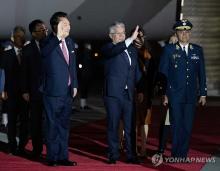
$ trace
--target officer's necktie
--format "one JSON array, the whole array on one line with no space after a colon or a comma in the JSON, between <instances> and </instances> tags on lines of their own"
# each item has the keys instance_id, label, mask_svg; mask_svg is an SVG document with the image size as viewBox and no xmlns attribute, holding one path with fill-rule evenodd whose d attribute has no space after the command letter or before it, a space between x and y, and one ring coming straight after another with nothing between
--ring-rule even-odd
<instances>
[{"instance_id":1,"label":"officer's necktie","mask_svg":"<svg viewBox=\"0 0 220 171\"><path fill-rule=\"evenodd\" d=\"M183 47L183 51L185 55L186 56L187 56L186 49L184 45Z\"/></svg>"},{"instance_id":2,"label":"officer's necktie","mask_svg":"<svg viewBox=\"0 0 220 171\"><path fill-rule=\"evenodd\" d=\"M61 49L62 50L65 60L69 66L69 58L66 47L65 46L65 42L63 41L62 40ZM68 85L69 86L71 82L70 78L70 74L69 76Z\"/></svg>"},{"instance_id":3,"label":"officer's necktie","mask_svg":"<svg viewBox=\"0 0 220 171\"><path fill-rule=\"evenodd\" d=\"M21 63L21 49L18 49L17 52L17 56L16 54L18 62L20 65Z\"/></svg>"}]
</instances>

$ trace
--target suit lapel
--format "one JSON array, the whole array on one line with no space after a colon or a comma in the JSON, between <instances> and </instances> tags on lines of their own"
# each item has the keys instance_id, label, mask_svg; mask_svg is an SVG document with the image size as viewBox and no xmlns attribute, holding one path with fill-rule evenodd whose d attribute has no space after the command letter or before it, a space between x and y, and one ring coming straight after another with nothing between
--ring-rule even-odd
<instances>
[{"instance_id":1,"label":"suit lapel","mask_svg":"<svg viewBox=\"0 0 220 171\"><path fill-rule=\"evenodd\" d=\"M188 49L188 57L191 58L191 56L193 49L191 44L189 42Z\"/></svg>"},{"instance_id":2,"label":"suit lapel","mask_svg":"<svg viewBox=\"0 0 220 171\"><path fill-rule=\"evenodd\" d=\"M133 56L132 53L131 49L128 49L128 53L130 57L131 62L131 66L135 64L134 63L132 59ZM129 64L130 66L130 61Z\"/></svg>"},{"instance_id":3,"label":"suit lapel","mask_svg":"<svg viewBox=\"0 0 220 171\"><path fill-rule=\"evenodd\" d=\"M11 50L13 58L15 58L16 63L19 65L18 57L17 56L14 48L13 46L12 52Z\"/></svg>"},{"instance_id":4,"label":"suit lapel","mask_svg":"<svg viewBox=\"0 0 220 171\"><path fill-rule=\"evenodd\" d=\"M33 49L34 49L35 53L39 54L37 55L35 56L40 56L41 54L40 50L37 45L35 41L36 40L32 40L31 44Z\"/></svg>"},{"instance_id":5,"label":"suit lapel","mask_svg":"<svg viewBox=\"0 0 220 171\"><path fill-rule=\"evenodd\" d=\"M68 50L69 56L69 63L70 63L72 55L70 54L72 54L71 49L72 49L71 44L68 38L66 40L66 45Z\"/></svg>"},{"instance_id":6,"label":"suit lapel","mask_svg":"<svg viewBox=\"0 0 220 171\"><path fill-rule=\"evenodd\" d=\"M126 52L124 50L123 55L123 57L127 64L130 65L129 58Z\"/></svg>"}]
</instances>

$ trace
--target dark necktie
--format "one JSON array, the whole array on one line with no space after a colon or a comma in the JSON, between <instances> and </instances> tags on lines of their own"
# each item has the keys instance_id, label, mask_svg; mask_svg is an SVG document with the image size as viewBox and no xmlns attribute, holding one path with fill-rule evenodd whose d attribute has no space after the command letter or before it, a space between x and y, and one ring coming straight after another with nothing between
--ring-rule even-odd
<instances>
[{"instance_id":1,"label":"dark necktie","mask_svg":"<svg viewBox=\"0 0 220 171\"><path fill-rule=\"evenodd\" d=\"M18 49L17 52L17 56L16 54L18 62L20 65L21 63L21 49Z\"/></svg>"},{"instance_id":2,"label":"dark necktie","mask_svg":"<svg viewBox=\"0 0 220 171\"><path fill-rule=\"evenodd\" d=\"M184 45L183 47L183 51L185 55L186 56L187 56L186 49Z\"/></svg>"},{"instance_id":3,"label":"dark necktie","mask_svg":"<svg viewBox=\"0 0 220 171\"><path fill-rule=\"evenodd\" d=\"M62 40L61 49L62 50L65 60L69 66L69 58L66 47L65 46L65 42L63 41ZM69 74L68 86L69 86L71 82L70 76Z\"/></svg>"}]
</instances>

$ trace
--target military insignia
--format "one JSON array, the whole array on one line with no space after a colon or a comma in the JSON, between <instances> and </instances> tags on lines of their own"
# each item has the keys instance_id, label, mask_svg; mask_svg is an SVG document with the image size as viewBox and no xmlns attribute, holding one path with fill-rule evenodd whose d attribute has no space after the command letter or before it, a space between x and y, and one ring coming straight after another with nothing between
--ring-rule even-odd
<instances>
[{"instance_id":1,"label":"military insignia","mask_svg":"<svg viewBox=\"0 0 220 171\"><path fill-rule=\"evenodd\" d=\"M173 58L175 61L176 58L180 58L182 56L178 54L173 54Z\"/></svg>"},{"instance_id":2,"label":"military insignia","mask_svg":"<svg viewBox=\"0 0 220 171\"><path fill-rule=\"evenodd\" d=\"M192 50L194 49L192 45L190 44L189 48Z\"/></svg>"},{"instance_id":3,"label":"military insignia","mask_svg":"<svg viewBox=\"0 0 220 171\"><path fill-rule=\"evenodd\" d=\"M177 56L177 54L173 54L173 59L175 60Z\"/></svg>"},{"instance_id":4,"label":"military insignia","mask_svg":"<svg viewBox=\"0 0 220 171\"><path fill-rule=\"evenodd\" d=\"M195 54L192 54L191 59L196 60L200 59L199 58L199 56Z\"/></svg>"}]
</instances>

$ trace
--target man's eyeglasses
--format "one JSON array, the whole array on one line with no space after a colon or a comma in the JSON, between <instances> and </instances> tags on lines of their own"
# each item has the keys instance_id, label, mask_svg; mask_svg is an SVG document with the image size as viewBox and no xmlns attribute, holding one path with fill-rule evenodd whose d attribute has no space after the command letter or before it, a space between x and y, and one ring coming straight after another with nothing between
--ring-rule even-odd
<instances>
[{"instance_id":1,"label":"man's eyeglasses","mask_svg":"<svg viewBox=\"0 0 220 171\"><path fill-rule=\"evenodd\" d=\"M123 35L127 33L126 32L118 32L114 33L111 34Z\"/></svg>"},{"instance_id":2,"label":"man's eyeglasses","mask_svg":"<svg viewBox=\"0 0 220 171\"><path fill-rule=\"evenodd\" d=\"M33 32L47 32L48 30L46 27L45 29L36 30Z\"/></svg>"}]
</instances>

